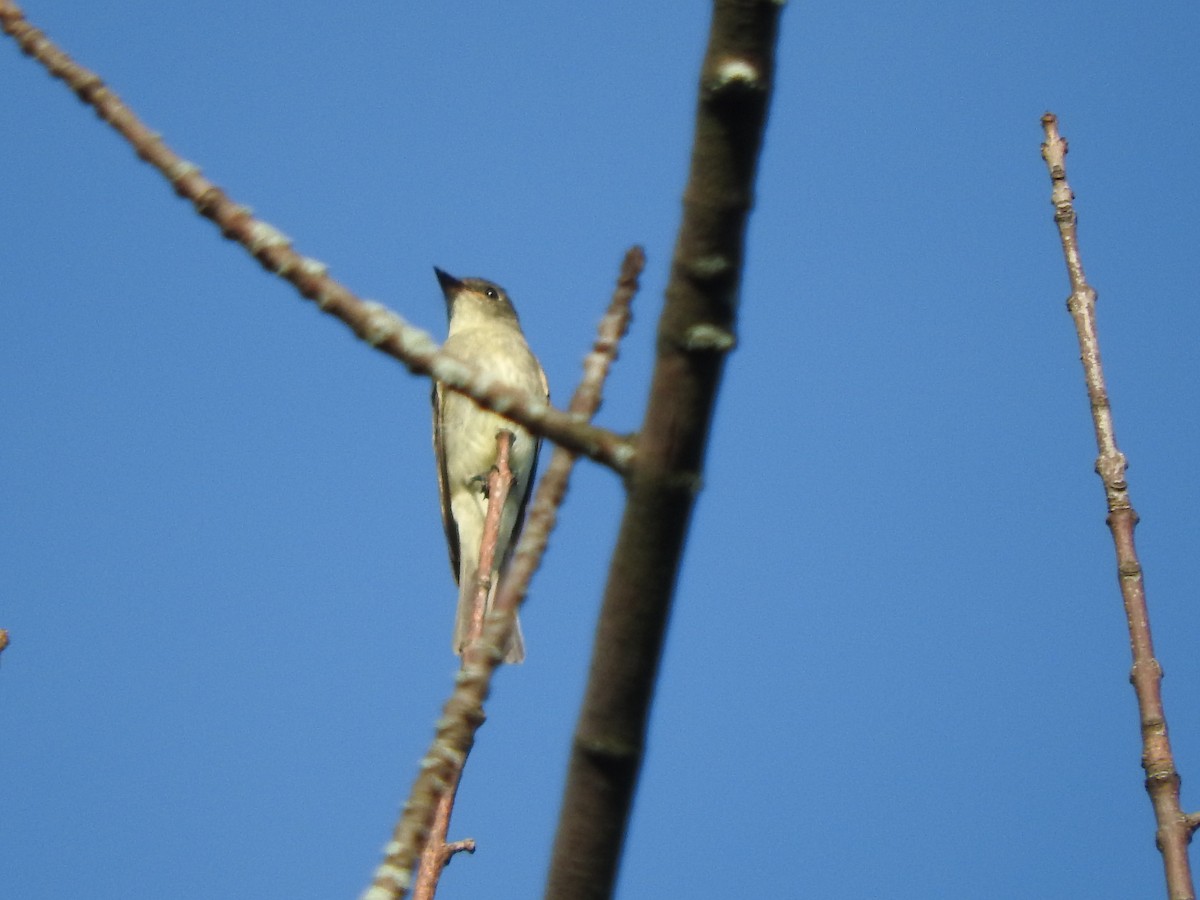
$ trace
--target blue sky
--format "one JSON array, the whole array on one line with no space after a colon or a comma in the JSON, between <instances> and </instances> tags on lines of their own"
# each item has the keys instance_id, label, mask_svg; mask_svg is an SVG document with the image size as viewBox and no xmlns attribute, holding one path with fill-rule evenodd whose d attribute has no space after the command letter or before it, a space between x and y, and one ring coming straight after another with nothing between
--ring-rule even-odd
<instances>
[{"instance_id":1,"label":"blue sky","mask_svg":"<svg viewBox=\"0 0 1200 900\"><path fill-rule=\"evenodd\" d=\"M1200 654L1196 654L1200 524L1197 253L1200 10L1193 4L918 4L792 4L783 14L777 85L749 238L739 348L730 360L681 581L618 896L624 900L670 897L1123 898L1164 894L1140 755L1126 635L1040 145L1039 115L1054 109L1069 140L1086 268L1100 295L1101 341L1134 503L1168 710L1188 808L1200 807ZM0 852L9 897L352 898L366 884L450 685L453 588L437 511L426 384L360 343L219 236L64 89L5 43L0 48L0 300L0 622L14 638L0 665ZM245 0L197 4L24 2L27 15L124 98L177 150L351 286L440 335L445 317L432 266L500 281L513 296L559 402L569 396L626 246L643 243L650 265L600 422L619 431L638 427L686 170L696 75L707 29L707 4L438 4ZM610 473L582 465L524 617L530 661L500 674L450 831L481 846L449 867L441 898L525 898L539 895L621 492Z\"/></svg>"}]
</instances>

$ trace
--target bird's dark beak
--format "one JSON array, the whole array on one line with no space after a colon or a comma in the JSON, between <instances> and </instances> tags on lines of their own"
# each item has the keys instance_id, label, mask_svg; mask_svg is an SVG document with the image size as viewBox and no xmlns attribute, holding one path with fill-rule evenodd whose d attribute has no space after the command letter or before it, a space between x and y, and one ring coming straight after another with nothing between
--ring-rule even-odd
<instances>
[{"instance_id":1,"label":"bird's dark beak","mask_svg":"<svg viewBox=\"0 0 1200 900\"><path fill-rule=\"evenodd\" d=\"M443 270L435 266L434 271L448 303L453 297L463 286L461 281Z\"/></svg>"}]
</instances>

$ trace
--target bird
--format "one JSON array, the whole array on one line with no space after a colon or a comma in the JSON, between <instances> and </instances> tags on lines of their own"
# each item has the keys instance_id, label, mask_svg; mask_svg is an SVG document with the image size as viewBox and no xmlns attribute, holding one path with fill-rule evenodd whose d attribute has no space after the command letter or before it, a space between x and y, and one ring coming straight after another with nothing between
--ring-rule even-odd
<instances>
[{"instance_id":1,"label":"bird","mask_svg":"<svg viewBox=\"0 0 1200 900\"><path fill-rule=\"evenodd\" d=\"M448 546L451 568L459 589L452 647L456 655L464 652L472 623L481 540L488 503L488 477L497 459L497 433L505 429L513 435L508 462L514 481L502 511L485 612L492 607L500 576L510 557L522 525L537 466L541 439L513 422L476 405L472 400L435 381L432 393L434 447L442 518ZM446 305L449 332L442 351L460 360L474 364L488 376L540 400L548 400L550 389L542 366L528 346L509 295L499 285L481 278L457 278L434 266ZM503 655L505 663L523 662L526 651L519 621L515 622Z\"/></svg>"}]
</instances>

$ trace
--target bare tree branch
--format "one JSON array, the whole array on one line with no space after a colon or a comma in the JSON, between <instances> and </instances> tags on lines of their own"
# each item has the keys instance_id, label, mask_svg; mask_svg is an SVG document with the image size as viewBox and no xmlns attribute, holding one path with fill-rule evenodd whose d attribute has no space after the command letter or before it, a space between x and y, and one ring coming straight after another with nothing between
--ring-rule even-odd
<instances>
[{"instance_id":1,"label":"bare tree branch","mask_svg":"<svg viewBox=\"0 0 1200 900\"><path fill-rule=\"evenodd\" d=\"M516 610L527 591L530 578L538 566L563 498L576 455L557 446L546 472L538 484L521 537L489 612L485 617L482 637L467 644L453 694L443 708L432 746L421 763L419 772L370 887L362 894L362 900L395 900L407 896L418 855L430 830L440 798L457 782L477 731L484 719L483 704L489 695L492 675L501 662ZM571 414L586 422L599 406L601 384L608 371L628 322L628 311L644 261L640 247L627 252L617 289L592 352L585 363L585 375L570 405Z\"/></svg>"},{"instance_id":2,"label":"bare tree branch","mask_svg":"<svg viewBox=\"0 0 1200 900\"><path fill-rule=\"evenodd\" d=\"M627 501L595 641L585 702L575 733L566 788L545 896L551 900L589 900L611 896L642 757L647 723L672 596L694 500L700 487L705 449L724 360L733 346L747 221L752 204L758 157L771 95L777 27L782 4L768 0L715 0L708 48L702 67L690 174L684 197L684 212L658 332L658 353L643 428L637 439L637 460L627 476Z\"/></svg>"},{"instance_id":3,"label":"bare tree branch","mask_svg":"<svg viewBox=\"0 0 1200 900\"><path fill-rule=\"evenodd\" d=\"M630 464L633 448L619 435L584 423L542 401L484 376L476 367L440 353L433 338L377 302L362 299L328 275L326 264L293 251L290 240L271 224L254 217L250 208L234 202L217 186L202 176L199 168L175 154L158 135L143 124L98 75L79 65L25 19L19 7L10 0L0 0L0 27L17 42L24 53L41 63L51 75L61 80L132 145L138 156L164 174L178 195L192 202L196 210L219 227L223 236L240 244L266 269L294 285L301 295L316 302L318 308L344 322L360 339L404 364L412 373L431 376L449 388L559 444L622 473Z\"/></svg>"},{"instance_id":4,"label":"bare tree branch","mask_svg":"<svg viewBox=\"0 0 1200 900\"><path fill-rule=\"evenodd\" d=\"M558 511L565 497L571 471L578 455L562 447L556 447L528 512L528 516L505 577L498 590L490 616L485 621L485 642L504 647L529 582L546 549L549 536L556 523ZM620 342L626 334L631 317L631 303L638 289L638 280L645 266L645 256L641 247L632 247L625 255L615 291L609 307L598 328L597 338L583 365L584 375L567 409L581 421L590 420L600 408L603 385L617 357Z\"/></svg>"},{"instance_id":5,"label":"bare tree branch","mask_svg":"<svg viewBox=\"0 0 1200 900\"><path fill-rule=\"evenodd\" d=\"M491 574L499 533L501 516L514 480L509 464L509 456L514 436L510 430L497 433L496 464L488 478L488 503L477 566L473 616L467 638L468 645L478 641L482 632L487 599L491 585ZM466 848L466 842L447 844L446 839L459 783L469 749L464 750L462 763L447 781L447 787L438 801L430 832L421 855L416 884L413 893L414 900L431 900L435 895L442 871L455 851L452 847ZM496 645L497 650L507 645L506 641ZM483 721L483 712L479 709L479 721ZM469 845L473 853L474 844L472 840Z\"/></svg>"},{"instance_id":6,"label":"bare tree branch","mask_svg":"<svg viewBox=\"0 0 1200 900\"><path fill-rule=\"evenodd\" d=\"M1157 823L1157 843L1163 856L1169 900L1194 900L1195 894L1186 847L1196 826L1194 818L1183 814L1180 804L1180 776L1173 761L1161 691L1162 669L1154 654L1142 569L1135 550L1134 531L1139 518L1132 505L1125 475L1127 460L1116 444L1112 412L1104 380L1095 313L1097 292L1087 283L1078 244L1074 195L1066 179L1065 162L1067 143L1059 134L1056 116L1049 112L1041 118L1046 139L1041 148L1052 182L1052 200L1071 286L1068 307L1076 328L1099 453L1095 467L1103 482L1108 510L1107 521L1114 540L1120 586L1128 624L1133 662L1131 677L1138 703L1143 744L1142 764Z\"/></svg>"}]
</instances>

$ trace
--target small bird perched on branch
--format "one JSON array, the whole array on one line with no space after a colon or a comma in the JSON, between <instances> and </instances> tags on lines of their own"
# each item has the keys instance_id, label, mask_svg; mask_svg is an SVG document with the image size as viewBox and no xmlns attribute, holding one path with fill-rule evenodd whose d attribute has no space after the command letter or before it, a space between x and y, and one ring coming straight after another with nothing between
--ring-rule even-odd
<instances>
[{"instance_id":1,"label":"small bird perched on branch","mask_svg":"<svg viewBox=\"0 0 1200 900\"><path fill-rule=\"evenodd\" d=\"M432 395L434 443L443 522L449 547L451 567L460 589L453 638L454 653L462 654L469 636L472 621L481 540L488 506L487 479L497 460L497 432L508 431L514 436L508 462L515 481L503 508L485 612L492 606L500 574L511 553L522 524L536 469L540 440L520 426L476 405L472 400L435 382ZM529 348L508 295L500 286L479 278L458 279L434 267L446 301L449 326L444 352L474 365L498 381L540 399L548 399L548 384L542 367ZM524 641L517 621L505 650L505 662L514 663L524 660Z\"/></svg>"}]
</instances>

